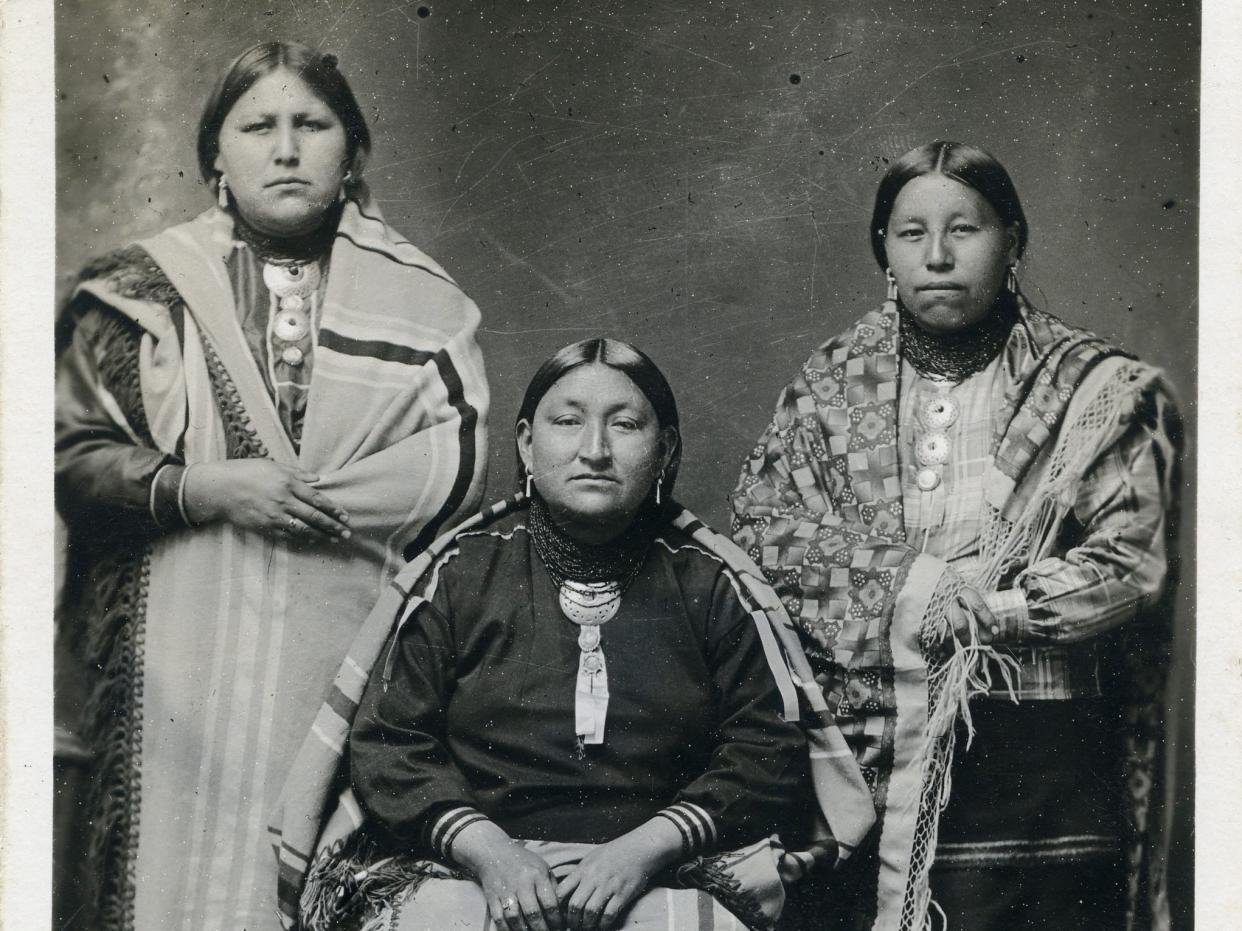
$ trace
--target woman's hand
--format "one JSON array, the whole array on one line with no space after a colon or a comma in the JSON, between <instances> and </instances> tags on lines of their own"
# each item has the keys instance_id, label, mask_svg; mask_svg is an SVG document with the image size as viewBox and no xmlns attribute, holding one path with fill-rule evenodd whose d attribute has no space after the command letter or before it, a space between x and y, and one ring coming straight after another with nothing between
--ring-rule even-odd
<instances>
[{"instance_id":1,"label":"woman's hand","mask_svg":"<svg viewBox=\"0 0 1242 931\"><path fill-rule=\"evenodd\" d=\"M547 863L536 854L513 841L506 832L493 822L485 820L466 825L452 841L452 858L474 873L478 878L496 927L502 931L556 931L564 926L552 876Z\"/></svg>"},{"instance_id":2,"label":"woman's hand","mask_svg":"<svg viewBox=\"0 0 1242 931\"><path fill-rule=\"evenodd\" d=\"M974 642L984 645L992 643L994 636L995 618L980 592L976 589L968 585L963 587L949 608L949 617L955 639L962 645L970 645L972 641L971 628L974 627Z\"/></svg>"},{"instance_id":3,"label":"woman's hand","mask_svg":"<svg viewBox=\"0 0 1242 931\"><path fill-rule=\"evenodd\" d=\"M318 480L318 475L263 459L242 459L192 465L185 475L184 501L189 519L196 524L224 521L240 528L255 531L270 537L336 541L349 538L348 514L310 484Z\"/></svg>"},{"instance_id":4,"label":"woman's hand","mask_svg":"<svg viewBox=\"0 0 1242 931\"><path fill-rule=\"evenodd\" d=\"M637 897L643 892L654 875L676 860L681 850L681 837L675 826L666 819L657 817L622 836L589 852L557 886L557 894L562 904L570 931L605 931L618 926L621 917Z\"/></svg>"}]
</instances>

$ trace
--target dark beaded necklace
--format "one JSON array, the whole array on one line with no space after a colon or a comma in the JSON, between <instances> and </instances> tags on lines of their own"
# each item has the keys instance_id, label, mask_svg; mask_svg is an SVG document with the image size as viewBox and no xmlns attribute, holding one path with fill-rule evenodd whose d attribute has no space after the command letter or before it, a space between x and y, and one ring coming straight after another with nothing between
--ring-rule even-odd
<instances>
[{"instance_id":1,"label":"dark beaded necklace","mask_svg":"<svg viewBox=\"0 0 1242 931\"><path fill-rule=\"evenodd\" d=\"M341 204L336 204L326 212L323 223L315 230L302 236L286 237L275 237L260 232L245 221L235 208L229 211L234 220L234 234L237 239L247 244L259 259L266 264L287 266L307 263L329 254L341 214Z\"/></svg>"},{"instance_id":2,"label":"dark beaded necklace","mask_svg":"<svg viewBox=\"0 0 1242 931\"><path fill-rule=\"evenodd\" d=\"M584 544L572 538L555 523L544 500L536 493L530 501L529 528L536 551L555 584L559 587L567 580L578 582L619 582L623 593L640 571L654 535L654 518L641 513L625 532L615 539L600 545Z\"/></svg>"},{"instance_id":3,"label":"dark beaded necklace","mask_svg":"<svg viewBox=\"0 0 1242 931\"><path fill-rule=\"evenodd\" d=\"M1003 348L1018 317L1016 302L1011 294L1004 292L997 300L988 316L975 327L959 332L944 334L931 333L921 328L905 306L900 306L900 328L901 354L921 376L959 383L987 367Z\"/></svg>"}]
</instances>

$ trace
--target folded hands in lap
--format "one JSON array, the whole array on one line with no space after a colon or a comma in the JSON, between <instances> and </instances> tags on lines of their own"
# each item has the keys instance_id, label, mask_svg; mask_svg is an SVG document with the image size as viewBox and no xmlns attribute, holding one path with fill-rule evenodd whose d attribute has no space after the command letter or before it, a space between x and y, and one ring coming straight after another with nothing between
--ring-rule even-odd
<instances>
[{"instance_id":1,"label":"folded hands in lap","mask_svg":"<svg viewBox=\"0 0 1242 931\"><path fill-rule=\"evenodd\" d=\"M619 926L628 908L645 890L653 876L675 860L680 850L680 838L672 824L656 818L613 841L593 848L557 882L545 860L513 840L493 822L478 822L465 828L454 842L454 857L477 876L487 903L499 931L609 931Z\"/></svg>"}]
</instances>

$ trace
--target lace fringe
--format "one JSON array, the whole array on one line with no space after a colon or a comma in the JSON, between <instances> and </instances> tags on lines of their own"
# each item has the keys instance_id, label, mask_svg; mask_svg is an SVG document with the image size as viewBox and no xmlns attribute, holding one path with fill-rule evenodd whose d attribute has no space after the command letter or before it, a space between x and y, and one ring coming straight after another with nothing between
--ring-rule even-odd
<instances>
[{"instance_id":1,"label":"lace fringe","mask_svg":"<svg viewBox=\"0 0 1242 931\"><path fill-rule=\"evenodd\" d=\"M1053 451L1047 475L1018 519L1008 528L999 512L993 512L990 523L1004 532L991 535L996 544L978 575L934 594L925 616L920 641L928 661L929 714L921 757L926 760L909 883L901 917L901 931L934 931L933 908L945 925L944 914L931 899L929 874L938 834L938 815L947 806L951 789L951 768L957 737L954 722L960 719L965 728L968 748L975 734L969 703L972 696L993 691L997 674L1015 702L1014 675L1019 667L1014 658L980 643L972 626L969 643L958 643L952 629L949 609L965 582L984 590L995 588L1007 570L1019 560L1030 565L1051 550L1074 500L1077 483L1113 439L1122 423L1134 413L1143 394L1159 376L1137 363L1123 366L1065 430ZM1168 462L1174 455L1173 443L1157 429L1150 431ZM1156 425L1165 422L1167 401L1157 392ZM934 650L946 641L955 645L952 656L937 660Z\"/></svg>"},{"instance_id":2,"label":"lace fringe","mask_svg":"<svg viewBox=\"0 0 1242 931\"><path fill-rule=\"evenodd\" d=\"M928 667L928 717L919 758L925 760L907 888L903 903L900 931L932 931L930 870L937 842L940 814L947 806L951 791L951 768L957 740L956 723L960 719L966 730L968 748L975 732L969 702L973 696L991 691L998 673L1015 702L1014 676L1019 664L1011 657L979 642L975 628L971 626L969 644L956 640L949 615L966 583L960 578L934 593L924 616L920 642ZM944 643L953 644L952 656L943 657Z\"/></svg>"},{"instance_id":3,"label":"lace fringe","mask_svg":"<svg viewBox=\"0 0 1242 931\"><path fill-rule=\"evenodd\" d=\"M1128 363L1102 388L1098 396L1080 412L1073 423L1065 426L1054 450L1047 471L1048 478L1041 484L1019 518L1005 533L985 562L980 574L970 582L985 590L996 587L1008 568L1020 561L1029 565L1046 555L1054 545L1066 516L1073 505L1077 484L1116 435L1118 427L1135 413L1139 400L1159 375L1139 363ZM1148 431L1169 462L1174 454L1173 444L1162 431L1155 429ZM1157 392L1156 423L1163 423L1167 410L1167 400ZM1169 483L1172 470L1166 469L1165 482ZM994 512L993 522L1004 519Z\"/></svg>"}]
</instances>

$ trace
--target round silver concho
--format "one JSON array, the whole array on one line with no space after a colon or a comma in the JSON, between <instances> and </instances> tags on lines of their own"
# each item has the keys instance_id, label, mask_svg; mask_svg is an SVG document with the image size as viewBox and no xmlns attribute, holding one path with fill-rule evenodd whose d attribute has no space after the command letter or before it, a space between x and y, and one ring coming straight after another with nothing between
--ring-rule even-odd
<instances>
[{"instance_id":1,"label":"round silver concho","mask_svg":"<svg viewBox=\"0 0 1242 931\"><path fill-rule=\"evenodd\" d=\"M298 342L307 336L310 330L310 324L308 316L303 310L294 311L282 309L277 312L273 327L273 333L277 338L289 342Z\"/></svg>"},{"instance_id":2,"label":"round silver concho","mask_svg":"<svg viewBox=\"0 0 1242 931\"><path fill-rule=\"evenodd\" d=\"M957 421L959 414L959 405L953 398L946 396L929 399L923 407L923 421L934 431L942 431L953 425Z\"/></svg>"},{"instance_id":3,"label":"round silver concho","mask_svg":"<svg viewBox=\"0 0 1242 931\"><path fill-rule=\"evenodd\" d=\"M558 596L560 608L567 618L576 624L584 626L598 626L612 619L619 609L621 591L619 582L598 582L588 583L566 580L560 584Z\"/></svg>"},{"instance_id":4,"label":"round silver concho","mask_svg":"<svg viewBox=\"0 0 1242 931\"><path fill-rule=\"evenodd\" d=\"M281 299L296 295L301 298L305 298L315 291L319 284L321 275L318 265L313 263L297 265L281 265L265 263L262 272L263 281L269 291Z\"/></svg>"},{"instance_id":5,"label":"round silver concho","mask_svg":"<svg viewBox=\"0 0 1242 931\"><path fill-rule=\"evenodd\" d=\"M931 468L923 468L916 474L916 482L920 490L926 492L932 491L939 486L941 479L939 473L935 470Z\"/></svg>"},{"instance_id":6,"label":"round silver concho","mask_svg":"<svg viewBox=\"0 0 1242 931\"><path fill-rule=\"evenodd\" d=\"M949 445L947 436L943 433L937 432L926 434L917 441L915 454L920 465L927 466L940 465L947 461L949 453Z\"/></svg>"}]
</instances>

